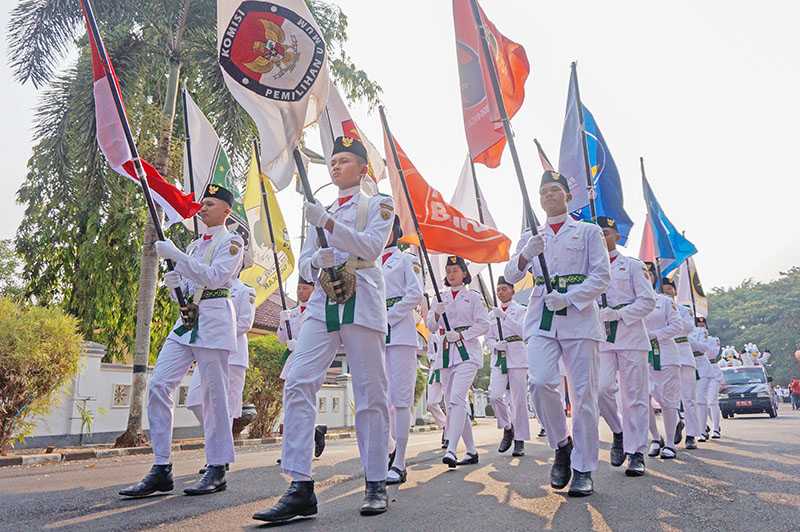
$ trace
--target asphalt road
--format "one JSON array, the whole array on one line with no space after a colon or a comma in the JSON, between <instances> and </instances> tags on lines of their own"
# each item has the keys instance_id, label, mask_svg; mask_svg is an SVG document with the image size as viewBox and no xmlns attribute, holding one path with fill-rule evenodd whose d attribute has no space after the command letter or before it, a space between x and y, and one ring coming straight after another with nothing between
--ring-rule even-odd
<instances>
[{"instance_id":1,"label":"asphalt road","mask_svg":"<svg viewBox=\"0 0 800 532\"><path fill-rule=\"evenodd\" d=\"M577 530L664 531L686 530L721 531L797 531L800 527L800 414L785 408L776 420L754 415L723 421L723 439L703 444L697 451L680 451L677 459L670 462L648 459L648 476L631 480L608 464L609 434L604 424L600 469L594 474L596 494L586 499L572 499L547 487L552 453L541 440L528 443L526 457L515 458L495 452L500 433L490 420L483 420L476 430L481 464L450 471L440 461L439 432L413 434L409 444L409 482L390 489L391 503L389 513L367 518L358 516L364 482L354 440L331 441L323 457L315 462L320 514L316 519L285 524L286 530L413 531ZM38 466L0 468L0 531L51 530L236 530L258 528L260 523L250 520L253 512L272 505L287 486L275 463L280 447L273 445L243 450L229 475L228 491L203 497L184 497L180 489L195 480L195 472L203 463L202 451L178 452L174 457L177 490L171 495L128 501L117 496L117 490L139 479L149 469L149 455Z\"/></svg>"}]
</instances>

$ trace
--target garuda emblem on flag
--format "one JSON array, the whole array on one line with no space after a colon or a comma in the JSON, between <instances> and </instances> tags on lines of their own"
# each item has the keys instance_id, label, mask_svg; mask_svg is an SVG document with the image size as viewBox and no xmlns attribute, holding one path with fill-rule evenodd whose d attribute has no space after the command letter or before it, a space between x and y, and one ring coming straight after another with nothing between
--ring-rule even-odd
<instances>
[{"instance_id":1,"label":"garuda emblem on flag","mask_svg":"<svg viewBox=\"0 0 800 532\"><path fill-rule=\"evenodd\" d=\"M240 3L234 11L220 40L220 65L231 77L247 89L267 98L284 102L293 102L301 100L311 88L323 68L325 61L325 42L316 27L293 10L278 4L256 0L248 0Z\"/></svg>"}]
</instances>

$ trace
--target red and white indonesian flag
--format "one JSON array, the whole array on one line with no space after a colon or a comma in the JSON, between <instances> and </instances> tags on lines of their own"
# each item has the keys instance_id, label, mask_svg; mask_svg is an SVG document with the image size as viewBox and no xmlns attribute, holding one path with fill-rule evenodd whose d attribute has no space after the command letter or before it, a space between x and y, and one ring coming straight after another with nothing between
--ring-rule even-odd
<instances>
[{"instance_id":1,"label":"red and white indonesian flag","mask_svg":"<svg viewBox=\"0 0 800 532\"><path fill-rule=\"evenodd\" d=\"M317 121L327 101L329 86L329 76L326 45L320 29L303 0L282 0L271 2L260 0L217 0L219 62L225 83L233 96L256 123L260 135L262 172L270 177L277 189L281 190L291 183L294 166L292 153L301 138L303 129Z\"/></svg>"},{"instance_id":2,"label":"red and white indonesian flag","mask_svg":"<svg viewBox=\"0 0 800 532\"><path fill-rule=\"evenodd\" d=\"M362 142L367 151L369 167L369 174L376 182L385 177L385 163L379 152L358 127L352 117L335 84L331 81L327 104L320 118L320 133L323 150L326 160L330 160L333 150L333 144L335 139L342 136L358 139Z\"/></svg>"},{"instance_id":3,"label":"red and white indonesian flag","mask_svg":"<svg viewBox=\"0 0 800 532\"><path fill-rule=\"evenodd\" d=\"M124 132L123 120L127 122L127 116L120 117L115 104L113 93L117 93L124 112L124 105L117 77L114 71L110 56L106 53L108 64L104 64L97 46L105 48L102 42L95 42L85 11L84 12L92 55L93 89L95 103L96 137L100 148L112 169L120 174L133 180L138 184L132 153ZM191 194L185 194L175 186L167 182L150 163L141 159L142 164L153 200L162 207L165 214L167 227L184 219L192 217L200 208L200 204L193 201ZM106 74L107 68L111 75L113 87Z\"/></svg>"}]
</instances>

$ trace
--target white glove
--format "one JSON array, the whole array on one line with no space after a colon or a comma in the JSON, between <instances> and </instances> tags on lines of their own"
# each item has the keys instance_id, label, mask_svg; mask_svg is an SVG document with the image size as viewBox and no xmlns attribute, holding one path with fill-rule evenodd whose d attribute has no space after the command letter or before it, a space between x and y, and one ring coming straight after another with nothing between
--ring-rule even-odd
<instances>
[{"instance_id":1,"label":"white glove","mask_svg":"<svg viewBox=\"0 0 800 532\"><path fill-rule=\"evenodd\" d=\"M545 296L544 301L547 308L551 311L556 312L566 308L569 304L565 294L562 294L554 290Z\"/></svg>"},{"instance_id":2,"label":"white glove","mask_svg":"<svg viewBox=\"0 0 800 532\"><path fill-rule=\"evenodd\" d=\"M291 311L287 309L288 310L281 310L279 316L279 318L280 324L284 324L288 321L290 321Z\"/></svg>"},{"instance_id":3,"label":"white glove","mask_svg":"<svg viewBox=\"0 0 800 532\"><path fill-rule=\"evenodd\" d=\"M502 310L496 307L489 312L490 319L494 320L498 319L502 320L504 318L505 314Z\"/></svg>"},{"instance_id":4,"label":"white glove","mask_svg":"<svg viewBox=\"0 0 800 532\"><path fill-rule=\"evenodd\" d=\"M521 253L523 257L530 261L535 257L542 254L545 248L545 244L543 236L540 234L535 234L529 239L523 248Z\"/></svg>"},{"instance_id":5,"label":"white glove","mask_svg":"<svg viewBox=\"0 0 800 532\"><path fill-rule=\"evenodd\" d=\"M461 340L461 335L458 331L452 330L445 332L445 339L450 343L455 343Z\"/></svg>"},{"instance_id":6,"label":"white glove","mask_svg":"<svg viewBox=\"0 0 800 532\"><path fill-rule=\"evenodd\" d=\"M619 321L620 315L618 311L610 307L600 308L599 317L602 322L606 322Z\"/></svg>"},{"instance_id":7,"label":"white glove","mask_svg":"<svg viewBox=\"0 0 800 532\"><path fill-rule=\"evenodd\" d=\"M287 347L290 352L294 352L296 347L296 341L295 339L291 339L287 341Z\"/></svg>"},{"instance_id":8,"label":"white glove","mask_svg":"<svg viewBox=\"0 0 800 532\"><path fill-rule=\"evenodd\" d=\"M329 214L323 206L317 201L313 203L305 200L304 207L304 211L306 219L310 225L321 228L324 227L327 222L330 218Z\"/></svg>"},{"instance_id":9,"label":"white glove","mask_svg":"<svg viewBox=\"0 0 800 532\"><path fill-rule=\"evenodd\" d=\"M178 272L174 271L169 271L165 273L164 278L165 285L169 288L172 289L180 288L182 285L182 276Z\"/></svg>"},{"instance_id":10,"label":"white glove","mask_svg":"<svg viewBox=\"0 0 800 532\"><path fill-rule=\"evenodd\" d=\"M185 256L185 253L178 249L172 241L168 239L161 241L156 241L155 244L156 253L161 257L165 259L169 259L176 261Z\"/></svg>"},{"instance_id":11,"label":"white glove","mask_svg":"<svg viewBox=\"0 0 800 532\"><path fill-rule=\"evenodd\" d=\"M445 313L446 306L448 306L443 302L435 301L431 303L431 309L436 315L440 316Z\"/></svg>"},{"instance_id":12,"label":"white glove","mask_svg":"<svg viewBox=\"0 0 800 532\"><path fill-rule=\"evenodd\" d=\"M498 340L500 341L497 341L494 347L494 350L500 352L506 352L507 350L507 342L503 340Z\"/></svg>"},{"instance_id":13,"label":"white glove","mask_svg":"<svg viewBox=\"0 0 800 532\"><path fill-rule=\"evenodd\" d=\"M333 268L336 264L335 254L333 248L319 248L314 253L311 260L312 266L318 269Z\"/></svg>"}]
</instances>

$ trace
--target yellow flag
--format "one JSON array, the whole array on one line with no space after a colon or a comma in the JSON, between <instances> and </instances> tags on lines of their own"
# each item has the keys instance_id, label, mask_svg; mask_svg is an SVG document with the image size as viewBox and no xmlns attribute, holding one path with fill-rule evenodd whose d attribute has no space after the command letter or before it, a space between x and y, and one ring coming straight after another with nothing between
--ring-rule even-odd
<instances>
[{"instance_id":1,"label":"yellow flag","mask_svg":"<svg viewBox=\"0 0 800 532\"><path fill-rule=\"evenodd\" d=\"M256 289L256 306L260 305L279 287L267 220L266 210L263 205L260 182L264 184L267 196L282 279L284 283L294 269L295 261L287 228L270 180L266 175L259 175L255 152L253 148L247 178L246 189L243 202L250 228L250 244L254 265L240 273L241 282Z\"/></svg>"}]
</instances>

